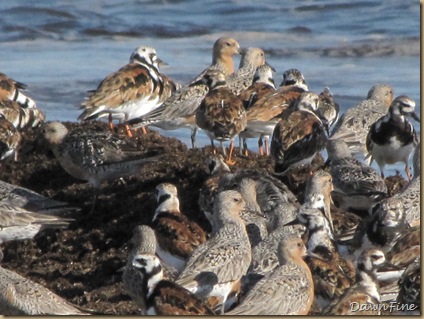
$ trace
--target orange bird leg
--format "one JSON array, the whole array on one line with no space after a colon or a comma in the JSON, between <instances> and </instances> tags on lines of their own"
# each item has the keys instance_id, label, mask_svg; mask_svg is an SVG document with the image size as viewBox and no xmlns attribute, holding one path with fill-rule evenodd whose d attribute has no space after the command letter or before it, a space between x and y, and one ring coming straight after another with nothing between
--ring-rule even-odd
<instances>
[{"instance_id":1,"label":"orange bird leg","mask_svg":"<svg viewBox=\"0 0 424 319\"><path fill-rule=\"evenodd\" d=\"M133 137L133 135L130 129L129 125L125 124L125 126L126 132L129 137Z\"/></svg>"},{"instance_id":2,"label":"orange bird leg","mask_svg":"<svg viewBox=\"0 0 424 319\"><path fill-rule=\"evenodd\" d=\"M227 159L226 162L229 165L234 165L235 163L236 162L231 159L234 148L234 144L233 139L230 143L229 150L229 154Z\"/></svg>"},{"instance_id":3,"label":"orange bird leg","mask_svg":"<svg viewBox=\"0 0 424 319\"><path fill-rule=\"evenodd\" d=\"M112 121L112 115L109 113L108 119L110 131L111 130L113 133L114 129L114 125Z\"/></svg>"}]
</instances>

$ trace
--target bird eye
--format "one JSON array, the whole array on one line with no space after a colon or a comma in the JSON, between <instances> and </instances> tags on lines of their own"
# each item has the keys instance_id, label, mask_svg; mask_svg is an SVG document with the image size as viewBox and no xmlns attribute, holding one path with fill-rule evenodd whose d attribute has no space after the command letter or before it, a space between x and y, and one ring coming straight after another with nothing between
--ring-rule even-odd
<instances>
[{"instance_id":1,"label":"bird eye","mask_svg":"<svg viewBox=\"0 0 424 319\"><path fill-rule=\"evenodd\" d=\"M241 200L238 198L233 198L234 202L239 202Z\"/></svg>"},{"instance_id":2,"label":"bird eye","mask_svg":"<svg viewBox=\"0 0 424 319\"><path fill-rule=\"evenodd\" d=\"M226 42L227 47L228 46L230 46L232 45L228 42Z\"/></svg>"}]
</instances>

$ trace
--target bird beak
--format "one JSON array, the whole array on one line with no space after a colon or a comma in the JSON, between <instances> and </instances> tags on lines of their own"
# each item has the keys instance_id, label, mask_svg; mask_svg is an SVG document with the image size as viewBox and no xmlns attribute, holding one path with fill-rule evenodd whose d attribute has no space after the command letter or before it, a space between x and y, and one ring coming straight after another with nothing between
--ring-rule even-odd
<instances>
[{"instance_id":1,"label":"bird beak","mask_svg":"<svg viewBox=\"0 0 424 319\"><path fill-rule=\"evenodd\" d=\"M158 63L158 66L168 66L169 64L158 58L157 58L156 62Z\"/></svg>"},{"instance_id":2,"label":"bird beak","mask_svg":"<svg viewBox=\"0 0 424 319\"><path fill-rule=\"evenodd\" d=\"M420 119L416 113L414 112L413 112L410 114L413 119L420 123Z\"/></svg>"},{"instance_id":3,"label":"bird beak","mask_svg":"<svg viewBox=\"0 0 424 319\"><path fill-rule=\"evenodd\" d=\"M243 48L239 48L237 52L239 54L244 54L246 51L247 50Z\"/></svg>"}]
</instances>

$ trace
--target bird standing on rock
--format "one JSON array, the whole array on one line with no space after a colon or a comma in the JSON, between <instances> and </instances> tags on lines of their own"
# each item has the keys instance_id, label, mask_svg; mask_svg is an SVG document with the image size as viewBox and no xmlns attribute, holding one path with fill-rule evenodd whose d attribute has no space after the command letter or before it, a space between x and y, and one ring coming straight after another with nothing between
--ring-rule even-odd
<instances>
[{"instance_id":1,"label":"bird standing on rock","mask_svg":"<svg viewBox=\"0 0 424 319\"><path fill-rule=\"evenodd\" d=\"M101 183L136 174L145 164L158 160L161 155L146 158L143 153L128 141L119 138L109 132L98 132L77 130L69 132L65 125L59 122L50 122L44 126L43 133L55 156L64 170L69 174L75 178L87 181L95 188L99 189ZM94 209L94 200L92 209Z\"/></svg>"}]
</instances>

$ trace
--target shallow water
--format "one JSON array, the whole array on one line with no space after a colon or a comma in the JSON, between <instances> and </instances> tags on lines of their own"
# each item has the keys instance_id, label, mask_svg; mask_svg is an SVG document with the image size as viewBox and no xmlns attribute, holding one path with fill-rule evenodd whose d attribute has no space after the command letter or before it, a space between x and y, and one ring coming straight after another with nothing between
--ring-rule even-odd
<instances>
[{"instance_id":1,"label":"shallow water","mask_svg":"<svg viewBox=\"0 0 424 319\"><path fill-rule=\"evenodd\" d=\"M170 65L162 71L178 81L185 84L206 67L211 62L211 47L218 36L227 35L236 38L242 47L256 46L264 49L269 63L277 70L275 77L277 83L281 82L283 71L295 67L302 71L311 90L319 93L326 85L330 88L343 111L364 99L369 89L378 82L392 84L396 95L408 95L415 100L420 112L420 81L419 2L414 0L348 1L311 0L303 1L237 1L111 1L103 0L45 1L38 3L28 0L0 3L0 44L1 72L29 85L29 94L45 112L48 120L60 120L75 121L80 112L78 106L85 96L87 90L94 89L103 78L126 63L134 48L140 45L150 45L156 48L159 57ZM189 143L189 131L181 130L164 133ZM210 142L201 132L197 141L201 146ZM401 164L388 168L388 174L394 174L396 169L403 171ZM251 140L248 145L255 150L256 141ZM419 131L418 123L414 124Z\"/></svg>"}]
</instances>

